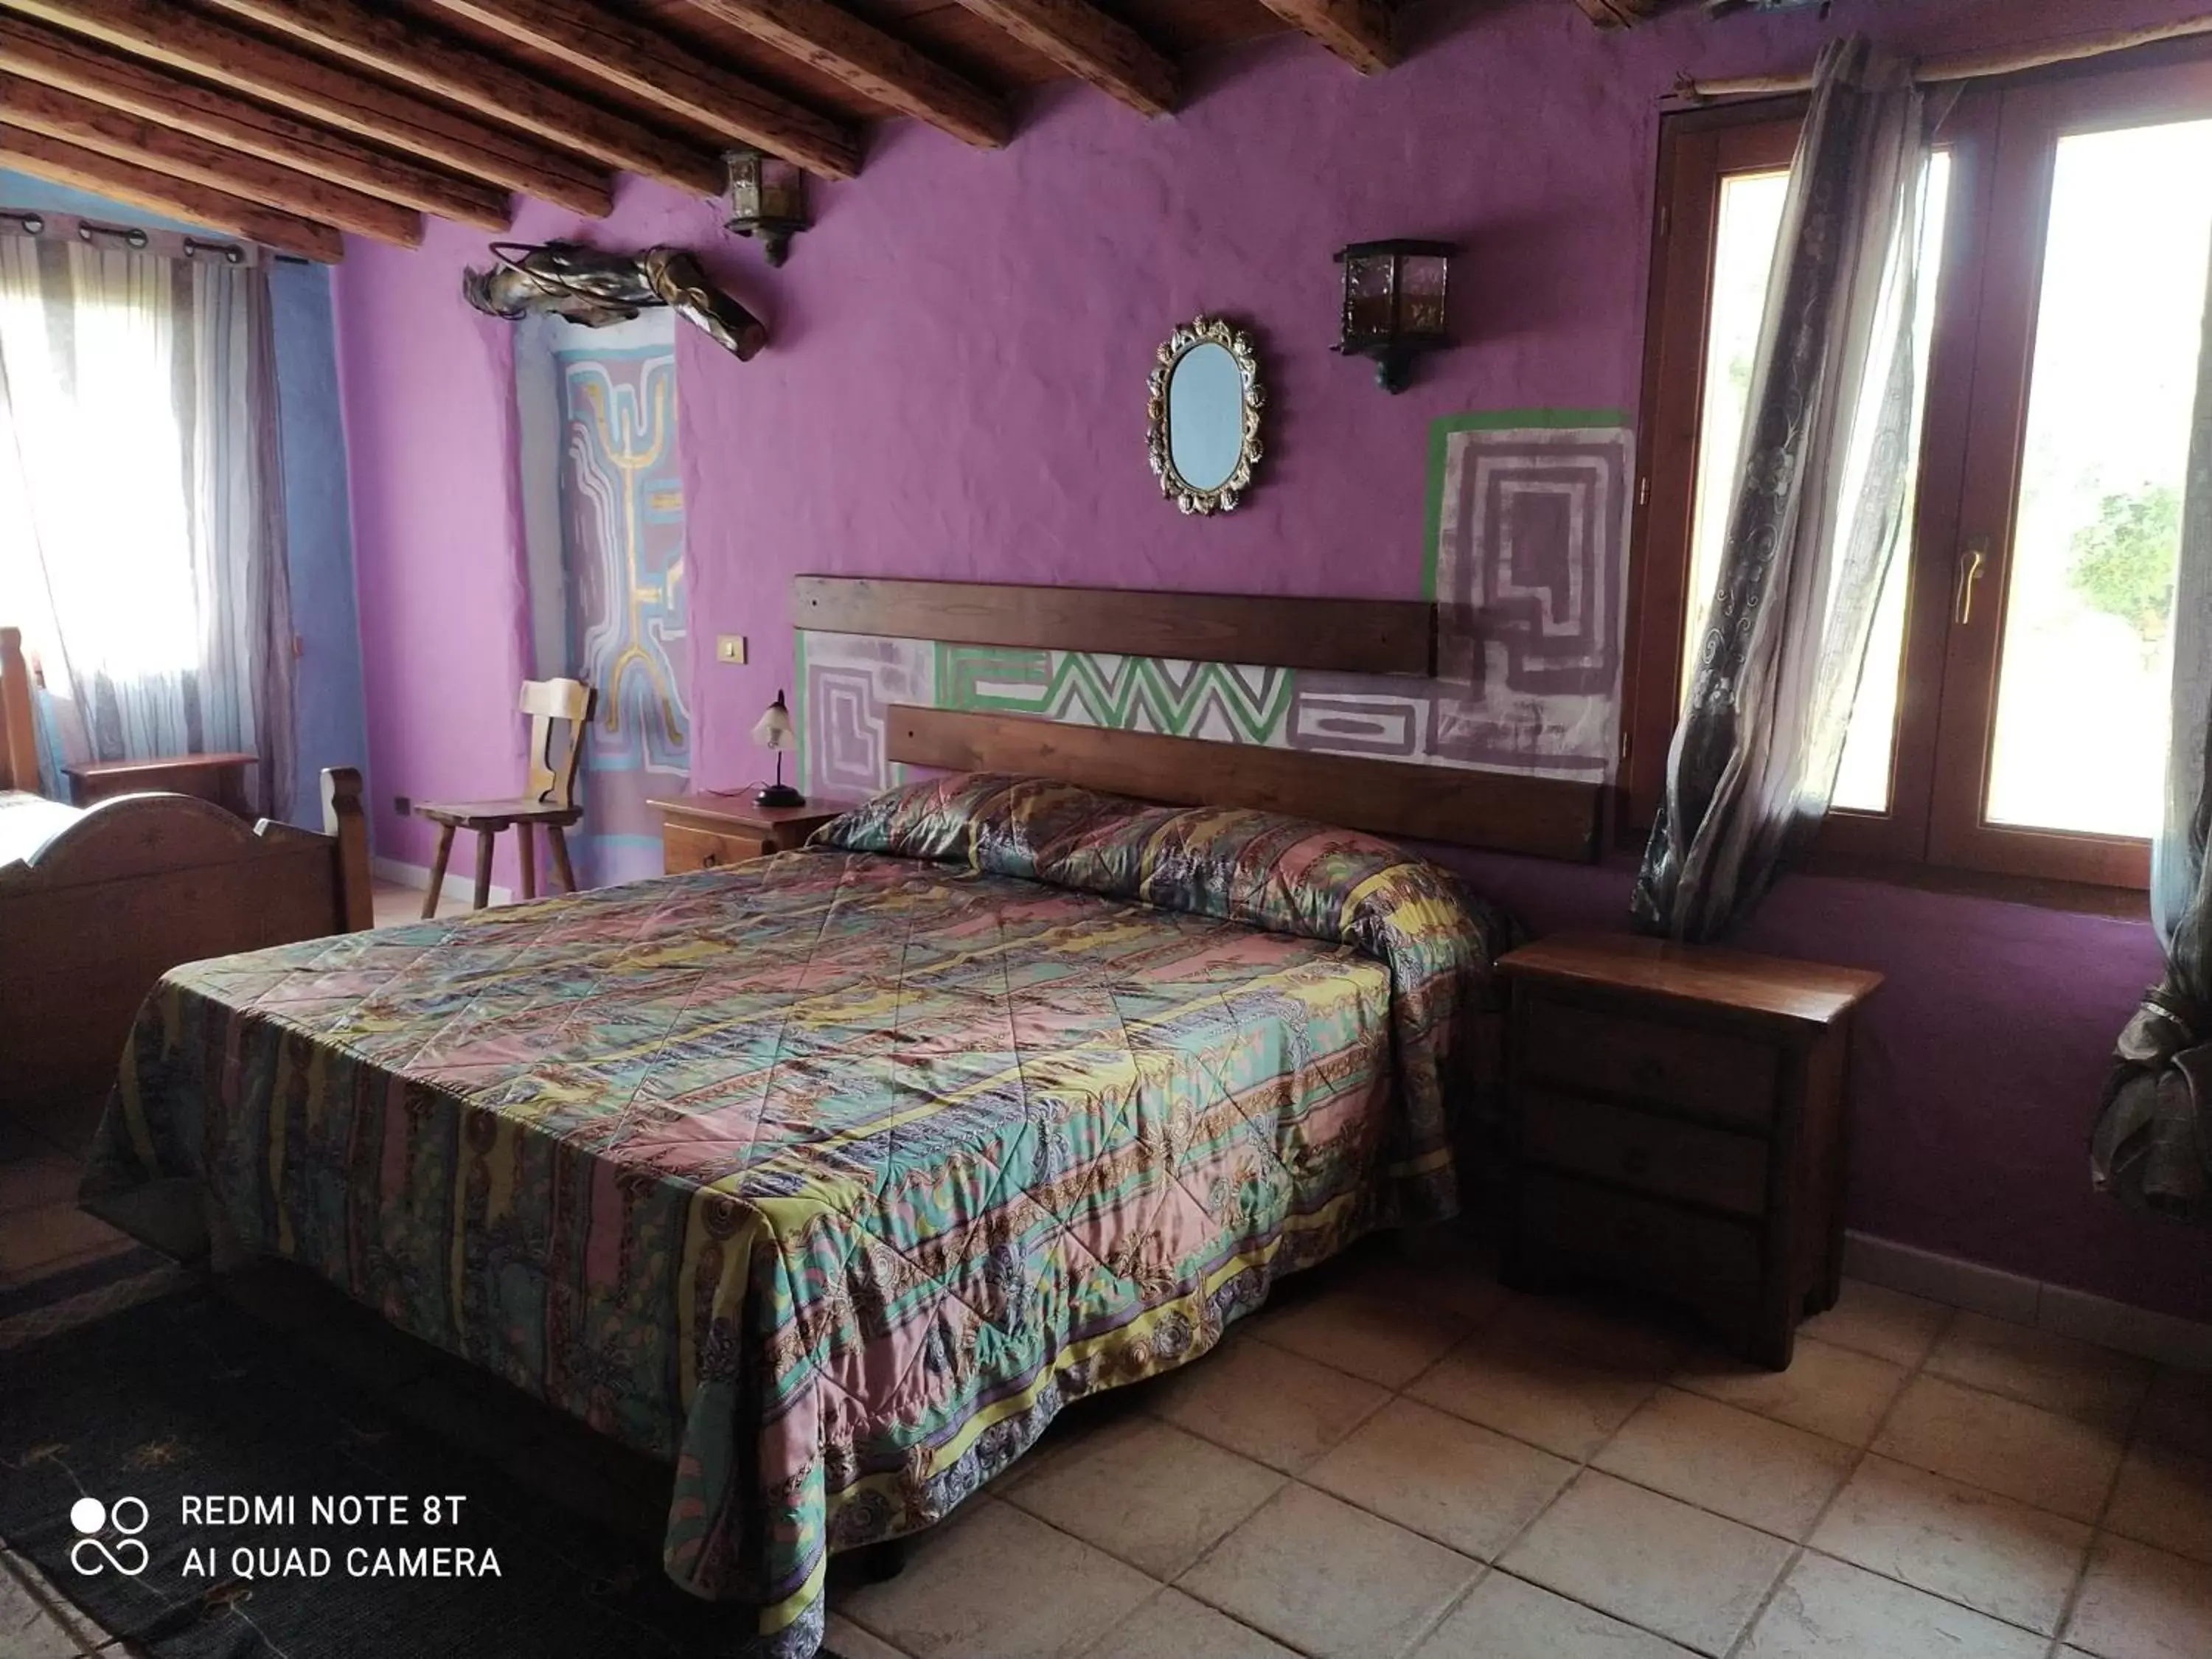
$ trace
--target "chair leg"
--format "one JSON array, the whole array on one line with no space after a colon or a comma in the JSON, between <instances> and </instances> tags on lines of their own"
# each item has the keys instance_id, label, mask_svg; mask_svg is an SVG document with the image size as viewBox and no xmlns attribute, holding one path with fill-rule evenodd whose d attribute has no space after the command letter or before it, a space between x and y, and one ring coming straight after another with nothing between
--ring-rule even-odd
<instances>
[{"instance_id":1,"label":"chair leg","mask_svg":"<svg viewBox=\"0 0 2212 1659\"><path fill-rule=\"evenodd\" d=\"M455 834L455 825L441 823L438 844L430 873L428 887L421 914L423 919L434 919L440 900Z\"/></svg>"},{"instance_id":2,"label":"chair leg","mask_svg":"<svg viewBox=\"0 0 2212 1659\"><path fill-rule=\"evenodd\" d=\"M525 901L537 897L536 878L534 866L534 828L529 822L520 822L515 826L518 841L518 848L520 895Z\"/></svg>"},{"instance_id":3,"label":"chair leg","mask_svg":"<svg viewBox=\"0 0 2212 1659\"><path fill-rule=\"evenodd\" d=\"M473 898L473 908L479 911L488 906L497 830L484 829L478 830Z\"/></svg>"},{"instance_id":4,"label":"chair leg","mask_svg":"<svg viewBox=\"0 0 2212 1659\"><path fill-rule=\"evenodd\" d=\"M564 891L572 894L576 891L576 884L562 825L550 823L546 827L554 863Z\"/></svg>"}]
</instances>

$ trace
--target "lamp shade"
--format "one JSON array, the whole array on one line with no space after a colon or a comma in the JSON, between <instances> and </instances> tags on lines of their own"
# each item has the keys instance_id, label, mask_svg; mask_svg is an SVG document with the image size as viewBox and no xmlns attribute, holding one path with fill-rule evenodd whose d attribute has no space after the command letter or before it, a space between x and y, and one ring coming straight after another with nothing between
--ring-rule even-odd
<instances>
[{"instance_id":1,"label":"lamp shade","mask_svg":"<svg viewBox=\"0 0 2212 1659\"><path fill-rule=\"evenodd\" d=\"M780 690L773 702L752 729L751 737L756 744L775 750L787 750L795 747L795 732L787 708L783 693Z\"/></svg>"}]
</instances>

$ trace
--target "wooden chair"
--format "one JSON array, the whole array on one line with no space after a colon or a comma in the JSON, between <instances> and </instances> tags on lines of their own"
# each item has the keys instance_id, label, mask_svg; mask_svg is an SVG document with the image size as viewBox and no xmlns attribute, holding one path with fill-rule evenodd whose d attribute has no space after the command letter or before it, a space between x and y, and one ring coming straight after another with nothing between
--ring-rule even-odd
<instances>
[{"instance_id":1,"label":"wooden chair","mask_svg":"<svg viewBox=\"0 0 2212 1659\"><path fill-rule=\"evenodd\" d=\"M441 826L441 835L422 915L427 919L435 915L456 830L472 830L478 835L472 908L482 910L487 905L496 836L511 826L517 830L522 897L537 897L532 826L544 824L562 890L574 893L575 883L563 832L580 819L581 808L574 804L574 782L596 699L593 689L572 678L524 682L520 697L520 710L531 717L529 775L524 795L514 799L416 805L415 813ZM556 744L565 736L566 749L556 761Z\"/></svg>"}]
</instances>

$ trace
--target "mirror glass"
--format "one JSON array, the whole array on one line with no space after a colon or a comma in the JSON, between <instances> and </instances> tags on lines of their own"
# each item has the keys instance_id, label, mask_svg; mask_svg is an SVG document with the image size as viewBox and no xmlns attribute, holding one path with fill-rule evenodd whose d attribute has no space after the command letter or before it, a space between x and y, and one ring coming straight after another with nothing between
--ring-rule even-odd
<instances>
[{"instance_id":1,"label":"mirror glass","mask_svg":"<svg viewBox=\"0 0 2212 1659\"><path fill-rule=\"evenodd\" d=\"M1224 345L1204 340L1183 352L1172 368L1168 391L1168 434L1170 455L1176 471L1188 486L1200 490L1216 490L1225 485L1238 465L1243 449L1244 398L1238 363Z\"/></svg>"}]
</instances>

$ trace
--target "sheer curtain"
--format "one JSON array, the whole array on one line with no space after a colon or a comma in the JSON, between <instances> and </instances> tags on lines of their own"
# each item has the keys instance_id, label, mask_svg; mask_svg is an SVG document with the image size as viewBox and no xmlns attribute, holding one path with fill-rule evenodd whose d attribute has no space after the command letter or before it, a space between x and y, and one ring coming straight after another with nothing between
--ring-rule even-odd
<instances>
[{"instance_id":1,"label":"sheer curtain","mask_svg":"<svg viewBox=\"0 0 2212 1659\"><path fill-rule=\"evenodd\" d=\"M1878 56L1860 39L1826 48L1791 174L1750 388L1736 493L1688 701L1671 745L1666 785L1631 905L1640 928L1680 939L1711 939L1741 921L1828 811L1884 577L1901 538L1914 456L1917 259L1929 158L1922 98L1907 64Z\"/></svg>"},{"instance_id":2,"label":"sheer curtain","mask_svg":"<svg viewBox=\"0 0 2212 1659\"><path fill-rule=\"evenodd\" d=\"M270 307L266 268L204 253L194 258L58 236L0 238L0 617L22 628L44 672L51 721L68 759L118 760L229 750L254 753L260 810L275 816L289 798L295 745L291 640Z\"/></svg>"},{"instance_id":3,"label":"sheer curtain","mask_svg":"<svg viewBox=\"0 0 2212 1659\"><path fill-rule=\"evenodd\" d=\"M2212 272L2209 274L2172 620L2171 732L2163 828L2154 850L2151 910L2168 965L2119 1037L2091 1144L2094 1186L2133 1206L2212 1221L2212 884L2205 852L2212 819Z\"/></svg>"}]
</instances>

